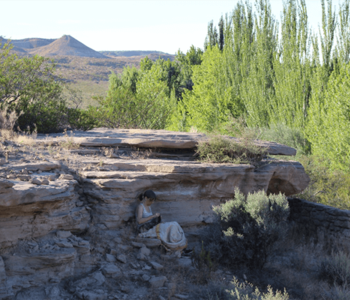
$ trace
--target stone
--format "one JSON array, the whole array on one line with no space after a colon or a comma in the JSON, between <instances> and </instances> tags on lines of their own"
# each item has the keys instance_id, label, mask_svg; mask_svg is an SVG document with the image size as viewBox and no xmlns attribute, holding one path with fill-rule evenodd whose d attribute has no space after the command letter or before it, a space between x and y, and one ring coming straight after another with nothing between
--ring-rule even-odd
<instances>
[{"instance_id":1,"label":"stone","mask_svg":"<svg viewBox=\"0 0 350 300\"><path fill-rule=\"evenodd\" d=\"M41 184L45 185L49 185L49 180L47 178L43 178L41 181Z\"/></svg>"},{"instance_id":2,"label":"stone","mask_svg":"<svg viewBox=\"0 0 350 300\"><path fill-rule=\"evenodd\" d=\"M97 271L84 278L78 280L71 284L71 286L77 287L82 289L83 288L96 286L100 286L104 284L106 279L105 278L103 274L101 272Z\"/></svg>"},{"instance_id":3,"label":"stone","mask_svg":"<svg viewBox=\"0 0 350 300\"><path fill-rule=\"evenodd\" d=\"M148 250L148 248L144 246L145 247L140 248L139 253L137 257L140 260L148 260L148 258L151 252L149 248Z\"/></svg>"},{"instance_id":4,"label":"stone","mask_svg":"<svg viewBox=\"0 0 350 300\"><path fill-rule=\"evenodd\" d=\"M111 262L115 262L116 260L116 259L113 255L109 254L107 254L105 255L106 261Z\"/></svg>"},{"instance_id":5,"label":"stone","mask_svg":"<svg viewBox=\"0 0 350 300\"><path fill-rule=\"evenodd\" d=\"M118 244L117 246L119 250L120 249L124 251L128 251L132 249L133 248L129 245Z\"/></svg>"},{"instance_id":6,"label":"stone","mask_svg":"<svg viewBox=\"0 0 350 300\"><path fill-rule=\"evenodd\" d=\"M61 174L58 179L61 180L74 180L74 177L72 175L68 174Z\"/></svg>"},{"instance_id":7,"label":"stone","mask_svg":"<svg viewBox=\"0 0 350 300\"><path fill-rule=\"evenodd\" d=\"M177 260L177 261L180 266L185 267L192 267L192 262L191 258L187 257L182 257Z\"/></svg>"},{"instance_id":8,"label":"stone","mask_svg":"<svg viewBox=\"0 0 350 300\"><path fill-rule=\"evenodd\" d=\"M53 287L49 287L45 288L45 292L47 296L52 298L59 297L60 295L60 291L59 287L55 286Z\"/></svg>"},{"instance_id":9,"label":"stone","mask_svg":"<svg viewBox=\"0 0 350 300\"><path fill-rule=\"evenodd\" d=\"M114 249L111 249L110 252L111 255L116 256L120 253L120 252Z\"/></svg>"},{"instance_id":10,"label":"stone","mask_svg":"<svg viewBox=\"0 0 350 300\"><path fill-rule=\"evenodd\" d=\"M122 273L120 269L114 264L110 263L111 264L108 264L102 268L102 273L107 277L117 278L122 276Z\"/></svg>"},{"instance_id":11,"label":"stone","mask_svg":"<svg viewBox=\"0 0 350 300\"><path fill-rule=\"evenodd\" d=\"M48 178L49 181L55 181L56 180L56 176L54 175L49 175Z\"/></svg>"},{"instance_id":12,"label":"stone","mask_svg":"<svg viewBox=\"0 0 350 300\"><path fill-rule=\"evenodd\" d=\"M159 270L158 271L163 269L164 267L160 264L156 262L151 262L153 261L149 262L155 270Z\"/></svg>"},{"instance_id":13,"label":"stone","mask_svg":"<svg viewBox=\"0 0 350 300\"><path fill-rule=\"evenodd\" d=\"M56 234L57 237L63 239L67 238L72 236L72 233L69 231L65 231L59 230L61 231L57 231Z\"/></svg>"},{"instance_id":14,"label":"stone","mask_svg":"<svg viewBox=\"0 0 350 300\"><path fill-rule=\"evenodd\" d=\"M73 248L73 244L70 243L66 241L59 241L55 243L60 247L67 248Z\"/></svg>"},{"instance_id":15,"label":"stone","mask_svg":"<svg viewBox=\"0 0 350 300\"><path fill-rule=\"evenodd\" d=\"M152 288L158 288L163 287L164 284L167 279L165 276L161 276L157 277L152 277L149 281L150 284Z\"/></svg>"},{"instance_id":16,"label":"stone","mask_svg":"<svg viewBox=\"0 0 350 300\"><path fill-rule=\"evenodd\" d=\"M148 282L151 278L149 275L145 274L142 275L142 279L144 282Z\"/></svg>"},{"instance_id":17,"label":"stone","mask_svg":"<svg viewBox=\"0 0 350 300\"><path fill-rule=\"evenodd\" d=\"M18 175L17 178L22 181L30 181L31 180L31 176L29 175Z\"/></svg>"},{"instance_id":18,"label":"stone","mask_svg":"<svg viewBox=\"0 0 350 300\"><path fill-rule=\"evenodd\" d=\"M21 164L13 163L9 164L9 168L12 170L17 170L19 171L23 169L27 169L29 171L35 171L39 170L40 172L44 171L48 171L56 169L60 169L61 167L60 163L56 161L57 162L46 162L40 161L40 162L20 163Z\"/></svg>"},{"instance_id":19,"label":"stone","mask_svg":"<svg viewBox=\"0 0 350 300\"><path fill-rule=\"evenodd\" d=\"M174 294L174 297L178 299L182 299L180 300L185 299L189 299L189 296L187 295L178 294Z\"/></svg>"},{"instance_id":20,"label":"stone","mask_svg":"<svg viewBox=\"0 0 350 300\"><path fill-rule=\"evenodd\" d=\"M117 260L120 262L124 263L125 265L127 263L127 259L125 254L121 254L117 256Z\"/></svg>"},{"instance_id":21,"label":"stone","mask_svg":"<svg viewBox=\"0 0 350 300\"><path fill-rule=\"evenodd\" d=\"M42 181L37 178L32 178L30 182L33 184L40 185L41 185L42 182L40 182Z\"/></svg>"},{"instance_id":22,"label":"stone","mask_svg":"<svg viewBox=\"0 0 350 300\"><path fill-rule=\"evenodd\" d=\"M107 299L107 294L102 290L95 290L93 291L80 291L76 293L78 299L87 300L103 300Z\"/></svg>"},{"instance_id":23,"label":"stone","mask_svg":"<svg viewBox=\"0 0 350 300\"><path fill-rule=\"evenodd\" d=\"M0 158L0 166L1 166L5 164L6 164L6 160L4 158Z\"/></svg>"},{"instance_id":24,"label":"stone","mask_svg":"<svg viewBox=\"0 0 350 300\"><path fill-rule=\"evenodd\" d=\"M136 248L141 248L145 246L144 244L136 242L131 242L131 245Z\"/></svg>"}]
</instances>

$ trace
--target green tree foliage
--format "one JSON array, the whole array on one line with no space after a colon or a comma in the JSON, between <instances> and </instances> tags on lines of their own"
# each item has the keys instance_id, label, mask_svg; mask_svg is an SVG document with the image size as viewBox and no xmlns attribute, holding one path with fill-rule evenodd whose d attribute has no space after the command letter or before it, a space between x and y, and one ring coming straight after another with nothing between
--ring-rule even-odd
<instances>
[{"instance_id":1,"label":"green tree foliage","mask_svg":"<svg viewBox=\"0 0 350 300\"><path fill-rule=\"evenodd\" d=\"M159 60L155 63L150 63L148 59L142 61L142 67L139 71L135 68L125 68L121 77L115 74L110 74L110 86L106 97L99 99L100 106L96 108L90 107L89 112L90 116L96 120L98 126L103 126L115 128L138 128L163 129L167 124L167 120L175 108L176 100L174 90L169 89L167 78L167 71L164 65L166 62Z\"/></svg>"},{"instance_id":2,"label":"green tree foliage","mask_svg":"<svg viewBox=\"0 0 350 300\"><path fill-rule=\"evenodd\" d=\"M187 121L185 125L185 129L189 129L190 126L195 125L199 130L206 131L210 131L222 124L227 120L227 116L231 113L235 116L240 111L240 107L233 101L233 89L227 83L226 71L226 66L222 52L219 50L218 46L214 46L206 51L203 56L203 61L201 65L195 66L194 65L192 78L194 85L192 91L186 91L183 95L183 103L185 112L179 112L179 117L180 119L183 113L187 112Z\"/></svg>"},{"instance_id":3,"label":"green tree foliage","mask_svg":"<svg viewBox=\"0 0 350 300\"><path fill-rule=\"evenodd\" d=\"M3 111L6 108L9 112L14 111L19 115L16 126L18 126L23 130L27 130L28 126L32 130L36 127L39 132L53 132L59 130L61 126L67 122L67 109L65 100L62 97L62 85L57 80L54 74L55 67L50 60L42 57L36 56L30 58L26 57L20 58L15 54L10 53L11 47L5 43L0 51L0 107Z\"/></svg>"},{"instance_id":4,"label":"green tree foliage","mask_svg":"<svg viewBox=\"0 0 350 300\"><path fill-rule=\"evenodd\" d=\"M309 111L309 121L306 130L308 138L312 145L312 150L315 155L326 157L330 160L330 165L332 168L350 171L350 105L349 101L350 97L350 65L344 65L339 72L334 71L331 76L323 93L324 96L320 102L316 94L311 100L311 105Z\"/></svg>"}]
</instances>

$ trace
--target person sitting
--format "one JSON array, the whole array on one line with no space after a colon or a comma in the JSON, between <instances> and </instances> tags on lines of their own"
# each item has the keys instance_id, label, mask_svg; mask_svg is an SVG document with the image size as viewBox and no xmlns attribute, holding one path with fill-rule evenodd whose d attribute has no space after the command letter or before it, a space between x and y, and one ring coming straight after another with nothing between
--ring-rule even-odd
<instances>
[{"instance_id":1,"label":"person sitting","mask_svg":"<svg viewBox=\"0 0 350 300\"><path fill-rule=\"evenodd\" d=\"M152 228L161 222L161 217L159 213L153 214L152 211L151 206L154 202L156 200L156 196L154 192L152 190L148 190L146 191L140 195L139 199L141 203L138 206L136 211L137 231L139 233L146 231Z\"/></svg>"},{"instance_id":2,"label":"person sitting","mask_svg":"<svg viewBox=\"0 0 350 300\"><path fill-rule=\"evenodd\" d=\"M137 208L136 212L136 216L138 235L141 238L156 238L160 240L165 248L171 251L181 251L187 247L187 240L184 233L183 229L181 227L176 221L161 223L161 216L159 213L153 214L152 211L151 206L156 199L155 193L151 190L147 190L138 198L141 202Z\"/></svg>"}]
</instances>

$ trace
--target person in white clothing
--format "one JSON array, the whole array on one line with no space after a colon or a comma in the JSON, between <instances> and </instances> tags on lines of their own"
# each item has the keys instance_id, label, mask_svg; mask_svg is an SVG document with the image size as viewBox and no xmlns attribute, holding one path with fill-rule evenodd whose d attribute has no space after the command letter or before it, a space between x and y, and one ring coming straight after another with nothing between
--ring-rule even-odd
<instances>
[{"instance_id":1,"label":"person in white clothing","mask_svg":"<svg viewBox=\"0 0 350 300\"><path fill-rule=\"evenodd\" d=\"M154 202L156 200L156 196L155 194L152 190L148 190L141 194L139 198L139 199L141 203L138 206L136 212L137 229L138 233L146 231L155 226L161 222L161 217L159 213L153 214L152 211L151 206Z\"/></svg>"},{"instance_id":2,"label":"person in white clothing","mask_svg":"<svg viewBox=\"0 0 350 300\"><path fill-rule=\"evenodd\" d=\"M187 240L184 232L180 225L176 221L161 223L161 215L158 213L153 214L151 206L156 199L155 193L151 190L147 190L139 197L140 203L137 208L136 213L137 229L138 233L138 237L145 238L157 238L161 241L163 246L170 251L181 251L187 247Z\"/></svg>"}]
</instances>

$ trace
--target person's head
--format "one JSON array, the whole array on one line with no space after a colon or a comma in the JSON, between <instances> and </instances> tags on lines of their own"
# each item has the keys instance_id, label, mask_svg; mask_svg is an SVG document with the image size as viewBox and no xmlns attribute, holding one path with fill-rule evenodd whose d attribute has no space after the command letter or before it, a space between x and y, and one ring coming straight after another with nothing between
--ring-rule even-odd
<instances>
[{"instance_id":1,"label":"person's head","mask_svg":"<svg viewBox=\"0 0 350 300\"><path fill-rule=\"evenodd\" d=\"M155 193L151 190L148 190L146 191L140 195L139 200L148 205L152 204L156 199L156 197Z\"/></svg>"}]
</instances>

